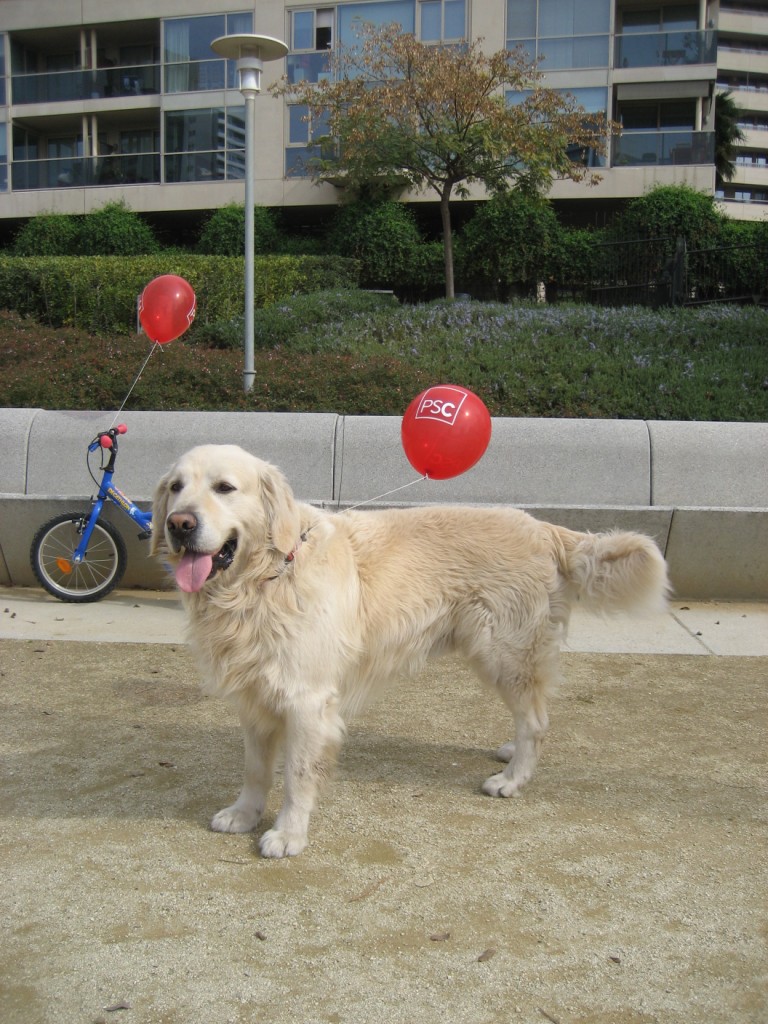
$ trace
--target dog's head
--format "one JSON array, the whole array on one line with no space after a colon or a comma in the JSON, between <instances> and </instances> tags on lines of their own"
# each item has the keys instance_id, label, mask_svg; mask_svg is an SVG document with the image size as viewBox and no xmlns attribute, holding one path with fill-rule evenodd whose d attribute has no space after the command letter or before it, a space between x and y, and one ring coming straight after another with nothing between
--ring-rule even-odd
<instances>
[{"instance_id":1,"label":"dog's head","mask_svg":"<svg viewBox=\"0 0 768 1024\"><path fill-rule=\"evenodd\" d=\"M296 548L300 532L300 516L289 485L279 470L234 445L204 445L188 451L158 483L153 500L153 552L171 564L180 588L187 592L198 592L211 580L242 573L247 565L256 572L273 565L276 554L286 556Z\"/></svg>"}]
</instances>

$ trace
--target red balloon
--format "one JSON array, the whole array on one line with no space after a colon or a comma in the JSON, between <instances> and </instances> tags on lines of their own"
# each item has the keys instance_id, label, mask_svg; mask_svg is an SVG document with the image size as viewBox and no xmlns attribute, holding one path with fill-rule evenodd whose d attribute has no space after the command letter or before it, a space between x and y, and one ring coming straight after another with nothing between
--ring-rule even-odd
<instances>
[{"instance_id":1,"label":"red balloon","mask_svg":"<svg viewBox=\"0 0 768 1024\"><path fill-rule=\"evenodd\" d=\"M403 448L410 463L419 473L433 479L447 479L461 474L476 464L486 451L491 437L491 418L485 404L471 391L456 385L438 385L425 390L410 403L402 420L401 433Z\"/></svg>"},{"instance_id":2,"label":"red balloon","mask_svg":"<svg viewBox=\"0 0 768 1024\"><path fill-rule=\"evenodd\" d=\"M196 300L194 291L186 280L176 275L163 275L154 279L144 288L139 301L139 320L148 337L159 344L165 344L177 338L188 329L194 318L196 310Z\"/></svg>"}]
</instances>

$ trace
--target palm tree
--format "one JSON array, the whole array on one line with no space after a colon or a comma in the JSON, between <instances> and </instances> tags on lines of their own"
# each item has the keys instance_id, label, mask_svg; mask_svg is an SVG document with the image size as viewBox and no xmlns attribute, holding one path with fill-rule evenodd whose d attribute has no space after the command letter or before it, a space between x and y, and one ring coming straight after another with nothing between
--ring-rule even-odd
<instances>
[{"instance_id":1,"label":"palm tree","mask_svg":"<svg viewBox=\"0 0 768 1024\"><path fill-rule=\"evenodd\" d=\"M741 111L733 99L731 90L723 92L717 92L715 96L715 122L714 126L715 142L715 169L718 182L729 181L735 176L735 158L738 144L745 141L745 135L738 123Z\"/></svg>"}]
</instances>

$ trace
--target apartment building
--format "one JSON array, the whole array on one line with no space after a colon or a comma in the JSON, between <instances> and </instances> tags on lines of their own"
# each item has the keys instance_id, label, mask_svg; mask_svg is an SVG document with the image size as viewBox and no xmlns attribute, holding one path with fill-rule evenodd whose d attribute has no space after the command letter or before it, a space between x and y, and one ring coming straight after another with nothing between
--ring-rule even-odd
<instances>
[{"instance_id":1,"label":"apartment building","mask_svg":"<svg viewBox=\"0 0 768 1024\"><path fill-rule=\"evenodd\" d=\"M720 184L716 194L736 218L762 218L768 211L768 3L757 0L720 0L718 23L718 63L717 88L730 91L741 112L739 122L744 136L736 160L736 172L732 181Z\"/></svg>"},{"instance_id":2,"label":"apartment building","mask_svg":"<svg viewBox=\"0 0 768 1024\"><path fill-rule=\"evenodd\" d=\"M245 113L233 62L218 58L210 41L225 34L253 32L286 40L288 57L265 64L261 94L256 101L255 197L260 205L300 209L338 203L339 193L333 184L314 185L302 173L302 160L313 144L302 109L267 93L268 84L280 78L316 80L327 73L328 48L351 41L360 22L397 23L429 44L481 38L488 51L523 44L529 53L540 55L548 86L573 93L588 111L603 111L623 125L606 158L596 159L603 179L598 186L556 181L550 194L556 202L609 204L641 194L654 183L682 183L714 194L714 93L729 87L744 110L746 141L739 155L737 178L721 190L724 203L736 217L763 217L768 197L768 4L753 0L347 0L314 4L277 0L238 5L237 0L135 0L127 5L113 0L0 0L0 222L33 216L41 212L84 213L120 198L136 211L149 213L205 211L243 198Z\"/></svg>"}]
</instances>

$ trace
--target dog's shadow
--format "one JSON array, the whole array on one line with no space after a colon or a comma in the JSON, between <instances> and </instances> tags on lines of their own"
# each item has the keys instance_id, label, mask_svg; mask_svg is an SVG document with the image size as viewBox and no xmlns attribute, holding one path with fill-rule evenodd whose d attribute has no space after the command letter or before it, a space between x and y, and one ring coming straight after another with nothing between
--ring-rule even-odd
<instances>
[{"instance_id":1,"label":"dog's shadow","mask_svg":"<svg viewBox=\"0 0 768 1024\"><path fill-rule=\"evenodd\" d=\"M385 782L418 789L433 780L444 786L466 790L468 778L475 778L474 788L479 789L480 784L491 770L499 770L499 763L495 758L494 748L432 741L400 735L383 735L360 726L350 728L346 742L340 753L336 773L342 779L368 783Z\"/></svg>"}]
</instances>

